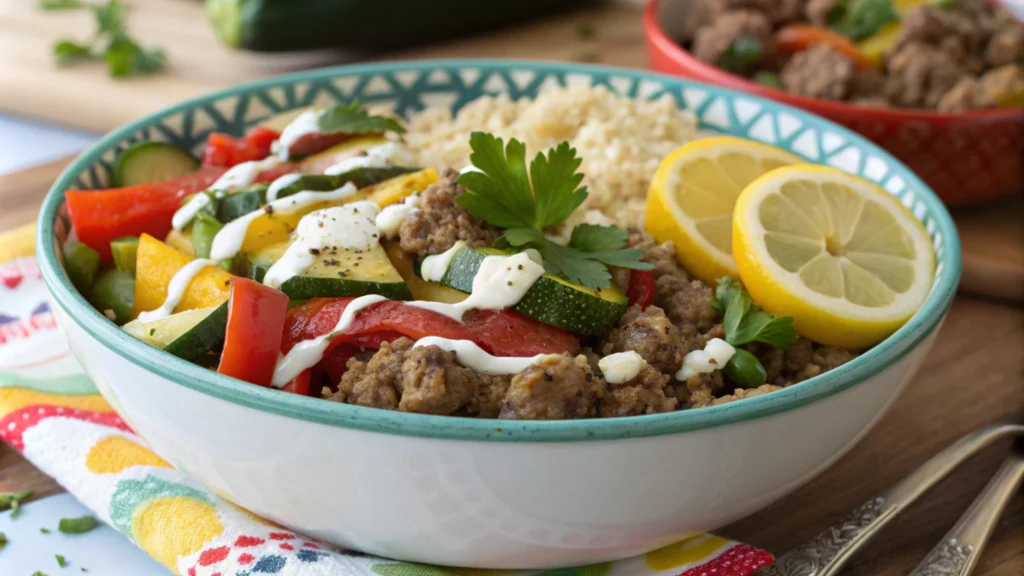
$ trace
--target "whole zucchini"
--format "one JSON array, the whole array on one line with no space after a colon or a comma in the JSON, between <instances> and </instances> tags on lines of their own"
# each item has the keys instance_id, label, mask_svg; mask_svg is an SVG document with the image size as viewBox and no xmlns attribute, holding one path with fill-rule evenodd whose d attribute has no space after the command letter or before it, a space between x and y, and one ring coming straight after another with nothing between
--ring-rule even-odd
<instances>
[{"instance_id":1,"label":"whole zucchini","mask_svg":"<svg viewBox=\"0 0 1024 576\"><path fill-rule=\"evenodd\" d=\"M206 0L207 11L218 37L229 46L256 51L294 51L337 47L358 50L392 49L446 39L554 12L587 0L256 0Z\"/></svg>"}]
</instances>

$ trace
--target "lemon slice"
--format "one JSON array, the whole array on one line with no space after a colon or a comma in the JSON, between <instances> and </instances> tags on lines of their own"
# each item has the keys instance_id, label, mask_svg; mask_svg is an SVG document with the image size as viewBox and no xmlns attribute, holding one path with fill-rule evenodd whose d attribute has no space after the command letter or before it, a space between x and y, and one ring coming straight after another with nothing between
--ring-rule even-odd
<instances>
[{"instance_id":1,"label":"lemon slice","mask_svg":"<svg viewBox=\"0 0 1024 576\"><path fill-rule=\"evenodd\" d=\"M732 214L735 201L748 184L765 173L776 168L802 162L799 158L778 148L734 137L723 136L701 139L682 146L663 160L648 190L645 229L659 242L671 241L675 243L678 260L695 276L712 285L721 276L738 276L738 271L732 256Z\"/></svg>"},{"instance_id":2,"label":"lemon slice","mask_svg":"<svg viewBox=\"0 0 1024 576\"><path fill-rule=\"evenodd\" d=\"M919 221L895 198L877 186L839 170L820 166L801 165L778 169L752 182L739 197L734 215L733 250L742 282L756 302L771 313L793 316L797 332L813 340L842 348L863 348L877 343L901 326L919 308L929 292L933 280L934 256L929 236Z\"/></svg>"}]
</instances>

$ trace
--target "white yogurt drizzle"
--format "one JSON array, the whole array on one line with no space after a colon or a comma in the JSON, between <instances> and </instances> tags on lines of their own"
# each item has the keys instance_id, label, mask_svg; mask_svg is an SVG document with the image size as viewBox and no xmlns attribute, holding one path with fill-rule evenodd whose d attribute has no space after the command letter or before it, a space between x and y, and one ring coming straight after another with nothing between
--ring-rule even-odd
<instances>
[{"instance_id":1,"label":"white yogurt drizzle","mask_svg":"<svg viewBox=\"0 0 1024 576\"><path fill-rule=\"evenodd\" d=\"M449 267L454 256L466 246L464 241L458 240L451 248L440 254L432 255L425 257L421 264L420 274L423 280L430 282L440 282Z\"/></svg>"},{"instance_id":2,"label":"white yogurt drizzle","mask_svg":"<svg viewBox=\"0 0 1024 576\"><path fill-rule=\"evenodd\" d=\"M269 202L276 200L278 195L282 189L293 184L300 179L301 175L300 173L292 173L283 175L274 180L268 187L266 194L266 201Z\"/></svg>"},{"instance_id":3,"label":"white yogurt drizzle","mask_svg":"<svg viewBox=\"0 0 1024 576\"><path fill-rule=\"evenodd\" d=\"M329 175L335 175L342 174L351 170L359 168L379 168L386 167L390 164L390 160L398 154L399 149L396 143L392 142L386 142L377 146L367 149L364 154L346 158L327 168L323 173Z\"/></svg>"},{"instance_id":4,"label":"white yogurt drizzle","mask_svg":"<svg viewBox=\"0 0 1024 576\"><path fill-rule=\"evenodd\" d=\"M305 135L321 133L318 124L318 120L323 111L319 110L307 110L298 116L282 130L281 134L277 141L273 144L273 148L276 152L281 161L285 161L289 159L289 148Z\"/></svg>"},{"instance_id":5,"label":"white yogurt drizzle","mask_svg":"<svg viewBox=\"0 0 1024 576\"><path fill-rule=\"evenodd\" d=\"M506 256L489 256L484 258L474 278L470 296L459 303L451 304L438 302L412 301L408 305L433 311L460 321L467 310L475 309L505 309L518 303L532 286L544 273L544 267L539 264L526 252Z\"/></svg>"},{"instance_id":6,"label":"white yogurt drizzle","mask_svg":"<svg viewBox=\"0 0 1024 576\"><path fill-rule=\"evenodd\" d=\"M376 219L376 225L382 237L389 239L393 239L398 236L402 223L409 217L419 212L420 199L421 195L420 192L415 192L408 196L401 202L389 205L382 210Z\"/></svg>"},{"instance_id":7,"label":"white yogurt drizzle","mask_svg":"<svg viewBox=\"0 0 1024 576\"><path fill-rule=\"evenodd\" d=\"M199 271L208 266L217 266L216 261L209 259L195 259L186 264L176 272L169 283L166 297L161 306L151 311L141 312L138 317L139 321L146 322L168 317L181 301L187 288Z\"/></svg>"},{"instance_id":8,"label":"white yogurt drizzle","mask_svg":"<svg viewBox=\"0 0 1024 576\"><path fill-rule=\"evenodd\" d=\"M686 355L681 368L675 375L676 380L685 381L700 374L709 374L718 369L723 369L735 353L735 348L720 338L712 338L705 346L704 350L693 350Z\"/></svg>"},{"instance_id":9,"label":"white yogurt drizzle","mask_svg":"<svg viewBox=\"0 0 1024 576\"><path fill-rule=\"evenodd\" d=\"M601 358L598 362L598 366L602 372L604 378L608 383L615 384L625 383L636 378L640 371L646 363L643 357L634 351L627 351L625 352L615 353Z\"/></svg>"},{"instance_id":10,"label":"white yogurt drizzle","mask_svg":"<svg viewBox=\"0 0 1024 576\"><path fill-rule=\"evenodd\" d=\"M555 357L559 355L545 354L540 354L530 357L500 357L489 354L472 341L466 340L454 340L433 336L429 336L419 339L413 347L434 346L454 353L459 364L482 374L495 375L505 375L518 374L533 364L550 357Z\"/></svg>"},{"instance_id":11,"label":"white yogurt drizzle","mask_svg":"<svg viewBox=\"0 0 1024 576\"><path fill-rule=\"evenodd\" d=\"M249 225L260 216L273 213L282 214L293 214L299 212L308 207L323 202L341 200L356 193L357 189L352 183L348 183L339 189L327 192L305 191L270 202L262 208L240 217L226 224L214 237L211 247L211 259L220 260L233 257L241 250Z\"/></svg>"},{"instance_id":12,"label":"white yogurt drizzle","mask_svg":"<svg viewBox=\"0 0 1024 576\"><path fill-rule=\"evenodd\" d=\"M332 338L348 329L357 314L365 308L388 299L379 295L365 295L352 300L346 307L334 329L328 333L318 337L300 342L293 347L286 355L279 357L272 379L272 385L281 388L300 374L306 369L314 366L321 360Z\"/></svg>"},{"instance_id":13,"label":"white yogurt drizzle","mask_svg":"<svg viewBox=\"0 0 1024 576\"><path fill-rule=\"evenodd\" d=\"M263 160L243 162L234 166L228 170L208 188L208 193L197 193L184 205L176 211L172 218L172 227L179 232L190 223L200 211L211 202L210 192L216 198L222 198L225 192L231 189L244 187L250 185L261 172L276 167L281 161L273 157L269 157Z\"/></svg>"},{"instance_id":14,"label":"white yogurt drizzle","mask_svg":"<svg viewBox=\"0 0 1024 576\"><path fill-rule=\"evenodd\" d=\"M282 257L269 268L263 280L264 285L278 289L291 278L300 275L316 261L316 255L328 248L334 249L366 251L380 244L375 219L380 210L375 203L368 201L360 201L341 206L322 209L303 216L296 229L295 238Z\"/></svg>"}]
</instances>

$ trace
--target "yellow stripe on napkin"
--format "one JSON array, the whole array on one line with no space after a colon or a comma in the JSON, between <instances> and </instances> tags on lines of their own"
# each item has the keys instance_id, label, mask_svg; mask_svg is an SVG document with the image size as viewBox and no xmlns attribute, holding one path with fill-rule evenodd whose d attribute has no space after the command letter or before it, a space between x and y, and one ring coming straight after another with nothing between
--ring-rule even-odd
<instances>
[{"instance_id":1,"label":"yellow stripe on napkin","mask_svg":"<svg viewBox=\"0 0 1024 576\"><path fill-rule=\"evenodd\" d=\"M30 256L35 255L35 243L36 225L34 222L5 232L0 233L0 262L4 262L10 260L21 257Z\"/></svg>"}]
</instances>

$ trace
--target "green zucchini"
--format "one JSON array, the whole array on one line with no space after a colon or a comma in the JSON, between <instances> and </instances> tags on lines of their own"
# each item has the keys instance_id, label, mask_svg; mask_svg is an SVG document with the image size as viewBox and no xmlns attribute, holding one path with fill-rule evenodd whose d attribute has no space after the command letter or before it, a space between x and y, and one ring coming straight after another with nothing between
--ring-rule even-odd
<instances>
[{"instance_id":1,"label":"green zucchini","mask_svg":"<svg viewBox=\"0 0 1024 576\"><path fill-rule=\"evenodd\" d=\"M97 309L104 313L109 310L115 315L114 321L119 325L124 324L131 319L134 296L134 290L135 280L133 272L117 268L108 268L97 276L91 290L89 301Z\"/></svg>"},{"instance_id":2,"label":"green zucchini","mask_svg":"<svg viewBox=\"0 0 1024 576\"><path fill-rule=\"evenodd\" d=\"M543 274L513 309L529 317L549 325L557 326L574 333L588 335L601 335L614 327L628 306L628 297L613 285L598 292L569 282L552 274ZM442 285L467 293L472 291L473 280L484 258L491 255L506 255L511 252L487 248L465 248L456 253L441 281Z\"/></svg>"},{"instance_id":3,"label":"green zucchini","mask_svg":"<svg viewBox=\"0 0 1024 576\"><path fill-rule=\"evenodd\" d=\"M118 155L113 166L113 176L114 184L119 187L158 182L186 175L196 170L199 166L199 161L186 151L166 142L140 142L129 147Z\"/></svg>"},{"instance_id":4,"label":"green zucchini","mask_svg":"<svg viewBox=\"0 0 1024 576\"><path fill-rule=\"evenodd\" d=\"M374 2L363 0L206 0L207 13L220 40L232 47L257 51L293 51L329 48L342 48L360 50L383 50L434 42L438 39L473 33L562 10L576 4L580 4L579 0L522 0L499 2L472 0L381 0Z\"/></svg>"},{"instance_id":5,"label":"green zucchini","mask_svg":"<svg viewBox=\"0 0 1024 576\"><path fill-rule=\"evenodd\" d=\"M224 196L218 199L215 211L216 219L223 223L226 223L257 210L265 203L268 184L260 183L242 189Z\"/></svg>"},{"instance_id":6,"label":"green zucchini","mask_svg":"<svg viewBox=\"0 0 1024 576\"><path fill-rule=\"evenodd\" d=\"M350 181L359 189L360 189L406 174L419 171L418 167L388 166L386 167L365 167L355 168L343 173L334 175L322 174L309 174L293 175L288 184L277 191L276 198L281 198L304 191L331 191L340 188Z\"/></svg>"},{"instance_id":7,"label":"green zucchini","mask_svg":"<svg viewBox=\"0 0 1024 576\"><path fill-rule=\"evenodd\" d=\"M114 263L117 269L129 271L133 275L135 274L136 264L136 255L139 239L137 236L124 236L111 241L110 246Z\"/></svg>"},{"instance_id":8,"label":"green zucchini","mask_svg":"<svg viewBox=\"0 0 1024 576\"><path fill-rule=\"evenodd\" d=\"M302 275L291 278L283 283L281 290L292 300L302 300L321 297L346 297L378 294L394 300L410 300L412 296L406 283L389 260L383 247L379 245L362 252L340 250L335 253L323 253L317 256L314 263ZM247 255L248 265L247 276L261 283L267 271L287 250L289 243L281 243Z\"/></svg>"},{"instance_id":9,"label":"green zucchini","mask_svg":"<svg viewBox=\"0 0 1024 576\"><path fill-rule=\"evenodd\" d=\"M146 322L135 320L125 325L123 329L130 334L148 343L183 359L194 362L210 352L218 351L223 345L226 329L228 313L228 301L218 306L181 312L156 320Z\"/></svg>"}]
</instances>

